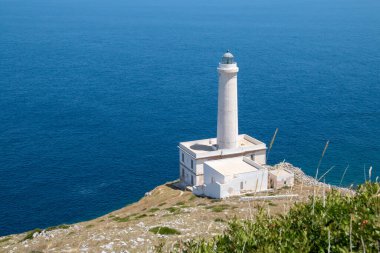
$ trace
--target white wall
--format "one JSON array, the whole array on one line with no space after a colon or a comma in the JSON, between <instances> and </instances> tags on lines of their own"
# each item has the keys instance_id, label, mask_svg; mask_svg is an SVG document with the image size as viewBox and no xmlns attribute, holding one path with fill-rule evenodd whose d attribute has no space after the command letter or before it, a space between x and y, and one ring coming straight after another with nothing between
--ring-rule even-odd
<instances>
[{"instance_id":1,"label":"white wall","mask_svg":"<svg viewBox=\"0 0 380 253\"><path fill-rule=\"evenodd\" d=\"M274 185L274 189L279 189L285 186L293 186L294 184L294 174L290 173L288 174L279 174L274 170L269 173L269 179L273 180ZM269 186L270 188L270 185Z\"/></svg>"},{"instance_id":2,"label":"white wall","mask_svg":"<svg viewBox=\"0 0 380 253\"><path fill-rule=\"evenodd\" d=\"M228 149L237 148L238 144L238 120L237 81L237 77L238 67L234 64L220 64L218 70L219 75L218 94L218 110L217 139L217 143L220 149Z\"/></svg>"},{"instance_id":3,"label":"white wall","mask_svg":"<svg viewBox=\"0 0 380 253\"><path fill-rule=\"evenodd\" d=\"M262 165L265 164L266 164L266 150L258 150L260 151L256 151L255 154L255 162L256 162Z\"/></svg>"},{"instance_id":4,"label":"white wall","mask_svg":"<svg viewBox=\"0 0 380 253\"><path fill-rule=\"evenodd\" d=\"M261 165L266 164L266 150L260 150L256 151L253 151L253 152L246 155L244 156L250 158L251 160L251 156L254 155L254 161L259 164Z\"/></svg>"},{"instance_id":5,"label":"white wall","mask_svg":"<svg viewBox=\"0 0 380 253\"><path fill-rule=\"evenodd\" d=\"M225 178L224 175L221 174L205 163L204 166L204 183L207 184L212 183L212 178L214 178L214 181L222 184L225 182Z\"/></svg>"},{"instance_id":6,"label":"white wall","mask_svg":"<svg viewBox=\"0 0 380 253\"><path fill-rule=\"evenodd\" d=\"M205 178L206 176L204 163L209 160L215 160L213 159L199 159L195 160L192 156L180 149L179 150L179 163L180 161L179 172L180 178L188 185L201 185L208 182L211 182L211 177L207 179ZM258 151L254 151L255 155L255 162L259 164L265 164L266 160L266 150L260 150ZM184 164L185 168L185 176L186 177L182 178L182 170L183 166L182 163ZM223 178L218 178L219 182L224 183L224 181L229 179L228 178ZM193 169L191 169L191 160L193 160ZM193 175L193 184L191 184L191 175ZM182 158L182 154L184 154L184 162L182 162ZM250 158L250 154L245 156Z\"/></svg>"},{"instance_id":7,"label":"white wall","mask_svg":"<svg viewBox=\"0 0 380 253\"><path fill-rule=\"evenodd\" d=\"M187 153L182 151L183 150L179 149L179 164L180 162L179 171L180 179L182 180L188 185L200 185L204 183L204 179L203 176L204 172L204 168L203 163L208 160L206 159L200 159L196 160ZM193 161L193 168L191 168L191 161ZM193 176L193 184L191 182L191 176ZM184 169L184 177L182 174L182 169ZM184 156L184 162L182 159L182 153Z\"/></svg>"},{"instance_id":8,"label":"white wall","mask_svg":"<svg viewBox=\"0 0 380 253\"><path fill-rule=\"evenodd\" d=\"M179 152L179 159L180 163L182 163L187 167L190 169L191 169L191 161L193 160L194 165L193 169L195 173L196 162L195 164L195 159L192 158L188 153L184 152L180 149ZM184 156L184 160L182 160L182 153Z\"/></svg>"},{"instance_id":9,"label":"white wall","mask_svg":"<svg viewBox=\"0 0 380 253\"><path fill-rule=\"evenodd\" d=\"M266 169L262 170L258 170L253 172L244 173L235 175L227 178L217 172L206 164L205 163L204 170L205 186L201 189L193 193L200 195L205 195L214 198L225 198L230 196L239 195L245 192L258 192L263 191L268 189L268 172ZM211 177L215 177L215 182L211 182ZM243 181L243 190L240 189L241 183Z\"/></svg>"}]
</instances>

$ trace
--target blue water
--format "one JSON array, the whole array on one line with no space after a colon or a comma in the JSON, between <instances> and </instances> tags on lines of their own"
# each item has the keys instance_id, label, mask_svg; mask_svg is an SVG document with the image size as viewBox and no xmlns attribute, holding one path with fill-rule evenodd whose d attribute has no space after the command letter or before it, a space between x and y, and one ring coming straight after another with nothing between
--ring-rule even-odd
<instances>
[{"instance_id":1,"label":"blue water","mask_svg":"<svg viewBox=\"0 0 380 253\"><path fill-rule=\"evenodd\" d=\"M346 165L350 166L344 179L344 185L363 182L365 170L373 166L373 178L380 173L380 2L375 0L244 0L231 2L226 0L168 0L154 1L102 0L0 0L0 235L93 218L124 206L141 198L143 194L158 185L178 177L177 142L216 136L217 77L216 68L221 55L228 48L234 53L239 65L239 116L240 132L251 135L268 143L277 127L280 131L270 155L270 164L287 159L313 176L326 141L331 141L321 168L321 173L335 166L326 178L327 182L339 184Z\"/></svg>"}]
</instances>

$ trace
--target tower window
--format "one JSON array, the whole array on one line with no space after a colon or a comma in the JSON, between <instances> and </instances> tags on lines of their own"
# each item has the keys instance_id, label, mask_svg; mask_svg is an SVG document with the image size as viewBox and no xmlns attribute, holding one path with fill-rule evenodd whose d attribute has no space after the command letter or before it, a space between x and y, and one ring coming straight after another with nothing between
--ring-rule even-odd
<instances>
[{"instance_id":1,"label":"tower window","mask_svg":"<svg viewBox=\"0 0 380 253\"><path fill-rule=\"evenodd\" d=\"M182 152L182 162L184 162L184 154Z\"/></svg>"},{"instance_id":2,"label":"tower window","mask_svg":"<svg viewBox=\"0 0 380 253\"><path fill-rule=\"evenodd\" d=\"M193 160L191 160L191 169L193 169Z\"/></svg>"}]
</instances>

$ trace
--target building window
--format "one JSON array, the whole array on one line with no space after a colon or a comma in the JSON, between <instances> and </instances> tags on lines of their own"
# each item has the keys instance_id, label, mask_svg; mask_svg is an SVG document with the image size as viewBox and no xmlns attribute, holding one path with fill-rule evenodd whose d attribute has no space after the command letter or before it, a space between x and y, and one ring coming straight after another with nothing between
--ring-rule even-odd
<instances>
[{"instance_id":1,"label":"building window","mask_svg":"<svg viewBox=\"0 0 380 253\"><path fill-rule=\"evenodd\" d=\"M255 154L251 154L251 160L255 161Z\"/></svg>"},{"instance_id":2,"label":"building window","mask_svg":"<svg viewBox=\"0 0 380 253\"><path fill-rule=\"evenodd\" d=\"M240 189L242 190L243 189L243 185L244 185L242 181L240 184Z\"/></svg>"},{"instance_id":3,"label":"building window","mask_svg":"<svg viewBox=\"0 0 380 253\"><path fill-rule=\"evenodd\" d=\"M286 181L284 181L284 185L286 185Z\"/></svg>"},{"instance_id":4,"label":"building window","mask_svg":"<svg viewBox=\"0 0 380 253\"><path fill-rule=\"evenodd\" d=\"M184 168L182 168L182 178L186 177L185 176Z\"/></svg>"},{"instance_id":5,"label":"building window","mask_svg":"<svg viewBox=\"0 0 380 253\"><path fill-rule=\"evenodd\" d=\"M191 184L194 185L194 179L192 174L191 177Z\"/></svg>"},{"instance_id":6,"label":"building window","mask_svg":"<svg viewBox=\"0 0 380 253\"><path fill-rule=\"evenodd\" d=\"M191 169L193 169L193 160L191 160Z\"/></svg>"},{"instance_id":7,"label":"building window","mask_svg":"<svg viewBox=\"0 0 380 253\"><path fill-rule=\"evenodd\" d=\"M215 183L215 178L213 177L211 177L211 183Z\"/></svg>"},{"instance_id":8,"label":"building window","mask_svg":"<svg viewBox=\"0 0 380 253\"><path fill-rule=\"evenodd\" d=\"M184 162L184 154L182 152L182 162Z\"/></svg>"}]
</instances>

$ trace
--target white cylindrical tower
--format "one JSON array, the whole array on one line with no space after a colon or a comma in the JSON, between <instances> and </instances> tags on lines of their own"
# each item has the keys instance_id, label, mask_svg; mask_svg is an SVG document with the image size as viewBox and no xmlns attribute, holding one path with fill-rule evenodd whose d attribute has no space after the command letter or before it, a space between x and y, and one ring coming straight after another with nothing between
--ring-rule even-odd
<instances>
[{"instance_id":1,"label":"white cylindrical tower","mask_svg":"<svg viewBox=\"0 0 380 253\"><path fill-rule=\"evenodd\" d=\"M237 90L237 76L238 68L236 62L234 62L234 57L228 50L223 56L220 63L217 69L219 74L218 97L218 114L217 137L217 141L218 149L229 149L238 147L238 113Z\"/></svg>"}]
</instances>

